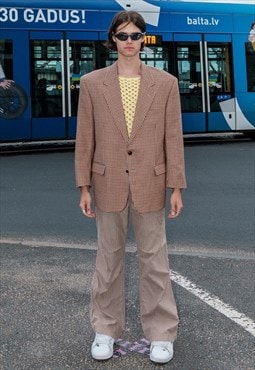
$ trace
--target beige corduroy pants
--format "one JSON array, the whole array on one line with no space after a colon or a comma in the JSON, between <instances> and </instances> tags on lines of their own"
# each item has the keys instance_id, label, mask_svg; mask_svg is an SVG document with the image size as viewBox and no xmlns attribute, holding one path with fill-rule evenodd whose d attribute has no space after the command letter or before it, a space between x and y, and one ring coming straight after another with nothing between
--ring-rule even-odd
<instances>
[{"instance_id":1,"label":"beige corduroy pants","mask_svg":"<svg viewBox=\"0 0 255 370\"><path fill-rule=\"evenodd\" d=\"M124 276L125 247L128 230L129 214L134 228L138 252L139 264L140 310L142 327L146 338L150 341L156 340L163 341L174 341L177 335L178 319L177 310L170 279L165 227L165 209L156 212L146 213L138 213L134 208L132 201L130 200L124 210L120 212L103 212L97 208L97 217L98 247L95 270L92 282L92 292L90 316L92 326L95 332L111 336L116 339L120 337L125 329L125 309Z\"/></svg>"}]
</instances>

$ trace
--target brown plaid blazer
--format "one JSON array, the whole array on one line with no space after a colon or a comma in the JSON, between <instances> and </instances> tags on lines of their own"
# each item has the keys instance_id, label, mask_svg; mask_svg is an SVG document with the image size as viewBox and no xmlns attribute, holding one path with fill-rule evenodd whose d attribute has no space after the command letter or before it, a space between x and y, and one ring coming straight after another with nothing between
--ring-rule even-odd
<instances>
[{"instance_id":1,"label":"brown plaid blazer","mask_svg":"<svg viewBox=\"0 0 255 370\"><path fill-rule=\"evenodd\" d=\"M140 213L157 211L165 207L166 187L177 188L186 188L184 168L183 141L181 122L181 114L177 79L168 73L142 64L141 71L141 80L137 104L132 131L130 138L128 136L122 103L118 78L117 62L109 67L94 71L82 77L80 83L80 89L75 156L76 186L93 185L95 206L106 212L122 211L126 205L130 190L136 208Z\"/></svg>"}]
</instances>

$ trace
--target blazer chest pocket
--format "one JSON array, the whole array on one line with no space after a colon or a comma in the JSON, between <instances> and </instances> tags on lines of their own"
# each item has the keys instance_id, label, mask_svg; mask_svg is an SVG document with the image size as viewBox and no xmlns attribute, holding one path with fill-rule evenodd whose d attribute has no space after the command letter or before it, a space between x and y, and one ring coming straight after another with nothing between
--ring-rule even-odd
<instances>
[{"instance_id":1,"label":"blazer chest pocket","mask_svg":"<svg viewBox=\"0 0 255 370\"><path fill-rule=\"evenodd\" d=\"M100 174L98 175L103 175L105 172L105 165L94 162L92 165L92 172L95 173Z\"/></svg>"},{"instance_id":2,"label":"blazer chest pocket","mask_svg":"<svg viewBox=\"0 0 255 370\"><path fill-rule=\"evenodd\" d=\"M165 163L161 163L163 164L160 164L154 167L154 170L156 175L160 175L166 173L166 167Z\"/></svg>"}]
</instances>

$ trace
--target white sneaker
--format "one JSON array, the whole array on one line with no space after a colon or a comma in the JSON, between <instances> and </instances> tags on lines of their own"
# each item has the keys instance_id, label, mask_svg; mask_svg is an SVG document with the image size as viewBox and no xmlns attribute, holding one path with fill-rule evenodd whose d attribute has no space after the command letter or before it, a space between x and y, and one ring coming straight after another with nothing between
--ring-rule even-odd
<instances>
[{"instance_id":1,"label":"white sneaker","mask_svg":"<svg viewBox=\"0 0 255 370\"><path fill-rule=\"evenodd\" d=\"M92 357L97 360L105 360L111 358L113 355L113 350L114 340L112 337L102 334L96 333L95 339L93 343L92 342L91 351Z\"/></svg>"},{"instance_id":2,"label":"white sneaker","mask_svg":"<svg viewBox=\"0 0 255 370\"><path fill-rule=\"evenodd\" d=\"M152 343L151 341L150 352L150 360L157 363L166 363L170 361L173 357L173 344L172 342L164 341L153 341Z\"/></svg>"}]
</instances>

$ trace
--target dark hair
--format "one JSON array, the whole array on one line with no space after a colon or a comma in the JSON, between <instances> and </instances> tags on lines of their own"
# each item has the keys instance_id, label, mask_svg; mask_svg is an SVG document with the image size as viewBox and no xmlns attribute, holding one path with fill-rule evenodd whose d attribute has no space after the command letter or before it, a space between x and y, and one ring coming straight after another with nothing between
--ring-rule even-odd
<instances>
[{"instance_id":1,"label":"dark hair","mask_svg":"<svg viewBox=\"0 0 255 370\"><path fill-rule=\"evenodd\" d=\"M122 24L128 25L126 24L132 23L137 27L139 28L142 33L146 32L146 26L145 22L143 18L138 12L132 11L125 11L125 10L116 14L113 19L111 23L110 27L108 31L108 39L105 44L105 46L112 50L117 50L116 44L113 40L113 37L116 32L117 28ZM144 46L144 41L141 45L141 50L143 50Z\"/></svg>"}]
</instances>

